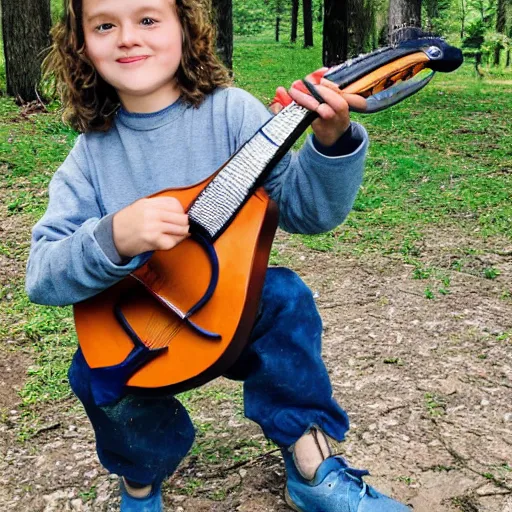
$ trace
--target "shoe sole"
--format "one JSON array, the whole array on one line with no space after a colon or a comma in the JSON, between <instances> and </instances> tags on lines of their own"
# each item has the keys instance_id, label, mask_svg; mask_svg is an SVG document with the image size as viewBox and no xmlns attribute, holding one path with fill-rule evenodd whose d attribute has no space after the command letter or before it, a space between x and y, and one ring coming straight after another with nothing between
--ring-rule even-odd
<instances>
[{"instance_id":1,"label":"shoe sole","mask_svg":"<svg viewBox=\"0 0 512 512\"><path fill-rule=\"evenodd\" d=\"M303 512L302 509L298 508L292 500L289 494L288 489L286 486L285 489L284 495L286 504L293 510L294 510L297 512Z\"/></svg>"}]
</instances>

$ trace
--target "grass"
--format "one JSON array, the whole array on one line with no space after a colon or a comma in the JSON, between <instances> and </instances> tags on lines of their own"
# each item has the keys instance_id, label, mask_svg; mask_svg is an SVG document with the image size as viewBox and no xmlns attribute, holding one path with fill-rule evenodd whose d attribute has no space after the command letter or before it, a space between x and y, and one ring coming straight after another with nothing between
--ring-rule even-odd
<instances>
[{"instance_id":1,"label":"grass","mask_svg":"<svg viewBox=\"0 0 512 512\"><path fill-rule=\"evenodd\" d=\"M293 235L290 243L318 251L359 255L370 253L393 255L412 265L411 279L425 280L425 299L434 299L450 292L449 271L465 271L493 280L499 276L501 269L493 267L473 268L475 255L472 247L459 247L460 253L448 269L424 264L421 259L425 231L453 226L472 237L498 241L511 238L512 147L508 142L512 134L508 113L512 110L512 99L505 81L512 79L512 72L488 70L486 80L477 80L470 62L457 72L448 76L438 75L425 90L392 109L370 116L354 115L368 130L371 141L365 180L353 211L344 224L328 233L316 236ZM32 224L43 214L47 201L47 187L51 177L72 147L76 134L61 124L57 104L50 105L47 112L25 113L3 94L0 98L0 179L4 204L1 215L23 219L24 224ZM31 350L36 359L21 395L27 420L25 434L34 428L35 409L40 403L70 396L65 372L76 345L71 308L49 308L32 305L24 294L22 282L13 282L8 289L1 291L3 324L0 328L1 337L16 340L13 350ZM299 44L273 43L270 37L235 39L234 74L236 85L248 90L265 103L269 103L278 85L287 85L321 66L321 47L304 50ZM239 391L225 395L221 389L208 389L191 392L182 397L192 409L206 397L234 401L241 416L241 396ZM28 240L3 239L0 243L0 254L23 265L28 251ZM426 407L433 416L442 412L442 405L431 396L426 398ZM272 252L272 263L288 262L276 245ZM203 456L223 456L218 446L204 449ZM232 457L246 457L254 447L228 454ZM501 300L512 301L512 290L501 291ZM6 76L0 63L0 77ZM211 427L206 422L201 432Z\"/></svg>"}]
</instances>

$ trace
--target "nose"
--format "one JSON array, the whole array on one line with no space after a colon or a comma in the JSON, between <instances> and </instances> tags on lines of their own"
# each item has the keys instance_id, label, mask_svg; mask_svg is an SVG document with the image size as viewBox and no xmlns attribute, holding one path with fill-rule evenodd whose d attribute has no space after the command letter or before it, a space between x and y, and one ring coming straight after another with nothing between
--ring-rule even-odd
<instances>
[{"instance_id":1,"label":"nose","mask_svg":"<svg viewBox=\"0 0 512 512\"><path fill-rule=\"evenodd\" d=\"M131 47L135 46L139 43L138 36L137 28L130 23L126 23L120 26L118 43L119 47Z\"/></svg>"}]
</instances>

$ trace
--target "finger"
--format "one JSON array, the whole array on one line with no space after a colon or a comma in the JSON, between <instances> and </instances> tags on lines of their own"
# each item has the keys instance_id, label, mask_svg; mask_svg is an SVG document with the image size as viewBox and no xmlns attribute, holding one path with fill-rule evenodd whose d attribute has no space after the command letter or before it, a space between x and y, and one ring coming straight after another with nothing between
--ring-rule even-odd
<instances>
[{"instance_id":1,"label":"finger","mask_svg":"<svg viewBox=\"0 0 512 512\"><path fill-rule=\"evenodd\" d=\"M176 224L168 223L162 223L161 228L161 232L162 234L178 236L184 236L188 235L189 231L189 225L185 226Z\"/></svg>"},{"instance_id":2,"label":"finger","mask_svg":"<svg viewBox=\"0 0 512 512\"><path fill-rule=\"evenodd\" d=\"M312 111L316 111L320 104L316 99L309 94L309 92L304 92L294 85L290 88L289 93L293 100L298 104ZM302 83L300 84L304 87Z\"/></svg>"},{"instance_id":3,"label":"finger","mask_svg":"<svg viewBox=\"0 0 512 512\"><path fill-rule=\"evenodd\" d=\"M317 98L319 95L323 102L318 103L326 103L334 108L334 110L338 110L346 108L347 106L345 101L340 93L323 86L319 85L314 85L315 90L317 93ZM314 97L302 81L297 81L293 83L292 88L310 96ZM316 98L314 99L318 102Z\"/></svg>"},{"instance_id":4,"label":"finger","mask_svg":"<svg viewBox=\"0 0 512 512\"><path fill-rule=\"evenodd\" d=\"M170 196L160 196L151 198L147 200L151 202L151 207L156 209L160 209L165 211L177 213L184 213L184 209L181 203L177 198Z\"/></svg>"},{"instance_id":5,"label":"finger","mask_svg":"<svg viewBox=\"0 0 512 512\"><path fill-rule=\"evenodd\" d=\"M169 250L175 247L189 236L183 236L171 234L163 234L156 242L157 248L160 250Z\"/></svg>"},{"instance_id":6,"label":"finger","mask_svg":"<svg viewBox=\"0 0 512 512\"><path fill-rule=\"evenodd\" d=\"M361 96L354 94L342 93L345 100L348 104L351 111L363 113L367 111L367 103L366 99Z\"/></svg>"},{"instance_id":7,"label":"finger","mask_svg":"<svg viewBox=\"0 0 512 512\"><path fill-rule=\"evenodd\" d=\"M279 103L275 102L277 103L272 103L270 107L270 111L274 114L278 114L284 107Z\"/></svg>"},{"instance_id":8,"label":"finger","mask_svg":"<svg viewBox=\"0 0 512 512\"><path fill-rule=\"evenodd\" d=\"M173 224L181 226L187 226L188 228L189 222L189 218L187 214L178 213L176 212L162 211L159 217L160 221L169 224Z\"/></svg>"},{"instance_id":9,"label":"finger","mask_svg":"<svg viewBox=\"0 0 512 512\"><path fill-rule=\"evenodd\" d=\"M279 110L287 106L292 102L291 98L284 87L281 86L276 89L276 94L272 102L271 107L272 111L277 114L272 108L275 104Z\"/></svg>"},{"instance_id":10,"label":"finger","mask_svg":"<svg viewBox=\"0 0 512 512\"><path fill-rule=\"evenodd\" d=\"M349 105L351 110L357 112L366 112L367 105L366 103L366 99L359 95L355 94L351 94L345 93L339 89L337 85L329 80L322 78L321 83L320 81L321 86L325 87L329 89L337 94L342 96Z\"/></svg>"},{"instance_id":11,"label":"finger","mask_svg":"<svg viewBox=\"0 0 512 512\"><path fill-rule=\"evenodd\" d=\"M323 67L308 75L307 74L306 80L316 85L316 84L320 84L321 80L326 73L329 69L330 68L324 67Z\"/></svg>"},{"instance_id":12,"label":"finger","mask_svg":"<svg viewBox=\"0 0 512 512\"><path fill-rule=\"evenodd\" d=\"M290 94L297 103L304 107L317 112L322 119L329 120L333 119L336 115L346 113L348 114L348 106L342 97L327 89L317 86L318 93L323 97L326 102L321 104L308 93L304 93L294 87L290 90Z\"/></svg>"},{"instance_id":13,"label":"finger","mask_svg":"<svg viewBox=\"0 0 512 512\"><path fill-rule=\"evenodd\" d=\"M322 98L325 104L329 105L335 112L339 112L348 113L348 104L343 95L329 88L325 87L321 85L317 85L315 88L317 92Z\"/></svg>"}]
</instances>

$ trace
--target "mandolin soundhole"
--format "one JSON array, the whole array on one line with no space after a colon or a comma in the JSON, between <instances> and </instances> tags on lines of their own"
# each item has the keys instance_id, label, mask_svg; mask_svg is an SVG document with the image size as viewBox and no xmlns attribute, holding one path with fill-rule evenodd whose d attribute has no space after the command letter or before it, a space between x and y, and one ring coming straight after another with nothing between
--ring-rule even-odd
<instances>
[{"instance_id":1,"label":"mandolin soundhole","mask_svg":"<svg viewBox=\"0 0 512 512\"><path fill-rule=\"evenodd\" d=\"M137 293L137 299L126 298L122 303L120 308L127 322L145 346L151 349L163 348L168 346L184 325L184 323L180 317L167 309L146 291L142 290Z\"/></svg>"}]
</instances>

